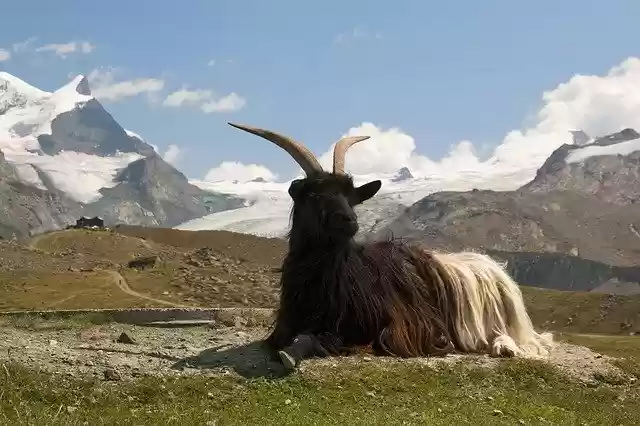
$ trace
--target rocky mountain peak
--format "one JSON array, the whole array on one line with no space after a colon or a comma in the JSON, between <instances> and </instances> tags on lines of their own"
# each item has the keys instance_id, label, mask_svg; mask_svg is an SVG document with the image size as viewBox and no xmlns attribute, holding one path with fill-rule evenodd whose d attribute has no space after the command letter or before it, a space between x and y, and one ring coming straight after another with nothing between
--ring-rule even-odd
<instances>
[{"instance_id":1,"label":"rocky mountain peak","mask_svg":"<svg viewBox=\"0 0 640 426\"><path fill-rule=\"evenodd\" d=\"M75 84L76 88L76 92L82 95L87 96L92 96L88 78L87 77L83 75L78 75L73 81Z\"/></svg>"},{"instance_id":2,"label":"rocky mountain peak","mask_svg":"<svg viewBox=\"0 0 640 426\"><path fill-rule=\"evenodd\" d=\"M632 128L626 128L618 132L597 138L593 142L582 145L563 145L554 151L537 172L536 177L529 183L523 186L522 190L534 192L544 192L558 190L569 190L594 195L601 200L618 204L628 204L637 202L640 198L640 134ZM628 144L638 139L638 146Z\"/></svg>"},{"instance_id":3,"label":"rocky mountain peak","mask_svg":"<svg viewBox=\"0 0 640 426\"><path fill-rule=\"evenodd\" d=\"M393 182L399 182L411 179L414 177L408 167L405 166L400 169L397 173L391 180Z\"/></svg>"}]
</instances>

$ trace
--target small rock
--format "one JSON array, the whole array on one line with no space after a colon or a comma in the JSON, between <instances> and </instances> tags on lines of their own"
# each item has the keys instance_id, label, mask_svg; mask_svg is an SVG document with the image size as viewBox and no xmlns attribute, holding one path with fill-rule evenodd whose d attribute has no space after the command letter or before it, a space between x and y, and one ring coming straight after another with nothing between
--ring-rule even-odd
<instances>
[{"instance_id":1,"label":"small rock","mask_svg":"<svg viewBox=\"0 0 640 426\"><path fill-rule=\"evenodd\" d=\"M55 340L50 340L49 343L50 346L54 346L58 344L59 343Z\"/></svg>"},{"instance_id":2,"label":"small rock","mask_svg":"<svg viewBox=\"0 0 640 426\"><path fill-rule=\"evenodd\" d=\"M104 379L108 381L117 381L121 380L121 376L119 372L113 369L108 368L104 372Z\"/></svg>"},{"instance_id":3,"label":"small rock","mask_svg":"<svg viewBox=\"0 0 640 426\"><path fill-rule=\"evenodd\" d=\"M132 344L136 344L136 342L128 333L124 332L122 332L118 338L117 341L119 343Z\"/></svg>"},{"instance_id":4,"label":"small rock","mask_svg":"<svg viewBox=\"0 0 640 426\"><path fill-rule=\"evenodd\" d=\"M290 405L292 401L289 399L287 399L284 401L285 405Z\"/></svg>"},{"instance_id":5,"label":"small rock","mask_svg":"<svg viewBox=\"0 0 640 426\"><path fill-rule=\"evenodd\" d=\"M77 409L77 407L73 406L67 406L66 409L68 413L72 413L76 411Z\"/></svg>"},{"instance_id":6,"label":"small rock","mask_svg":"<svg viewBox=\"0 0 640 426\"><path fill-rule=\"evenodd\" d=\"M498 409L494 409L493 411L493 415L502 415L503 413L502 411Z\"/></svg>"}]
</instances>

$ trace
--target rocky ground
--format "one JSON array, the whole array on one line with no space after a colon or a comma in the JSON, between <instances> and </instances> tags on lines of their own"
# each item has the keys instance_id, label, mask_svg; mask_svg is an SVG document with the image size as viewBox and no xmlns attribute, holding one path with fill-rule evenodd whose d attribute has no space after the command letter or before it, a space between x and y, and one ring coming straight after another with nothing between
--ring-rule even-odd
<instances>
[{"instance_id":1,"label":"rocky ground","mask_svg":"<svg viewBox=\"0 0 640 426\"><path fill-rule=\"evenodd\" d=\"M129 380L146 376L175 376L199 374L233 374L245 377L277 377L285 374L282 364L273 360L261 346L260 340L269 332L265 327L231 326L215 324L187 327L159 327L110 324L87 326L67 326L43 323L36 327L25 327L5 322L0 329L0 361L17 361L62 376L113 381ZM559 342L545 361L559 368L570 377L588 383L596 381L598 377L618 377L634 381L611 363L611 358L596 353L587 348ZM480 355L451 355L442 357L401 360L383 357L357 356L339 359L333 358L310 360L303 363L301 369L311 374L347 363L378 363L382 366L402 362L416 362L435 367L462 362L470 366L490 368L497 366L502 360Z\"/></svg>"}]
</instances>

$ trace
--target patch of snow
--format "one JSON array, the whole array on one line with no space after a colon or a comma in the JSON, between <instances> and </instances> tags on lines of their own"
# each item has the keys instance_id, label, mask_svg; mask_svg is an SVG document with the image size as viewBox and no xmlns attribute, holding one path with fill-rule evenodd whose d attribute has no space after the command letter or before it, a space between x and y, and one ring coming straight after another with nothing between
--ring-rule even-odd
<instances>
[{"instance_id":1,"label":"patch of snow","mask_svg":"<svg viewBox=\"0 0 640 426\"><path fill-rule=\"evenodd\" d=\"M98 190L115 186L113 179L117 172L132 162L143 157L137 153L127 153L106 157L74 152L61 152L52 156L42 154L38 136L51 133L51 123L60 114L82 107L94 97L82 93L89 93L84 76L80 75L71 80L68 84L53 92L42 91L7 73L0 72L0 119L0 149L4 154L7 161L15 165L19 179L40 189L46 189L34 166L47 175L55 187L80 203L90 203L102 197ZM140 137L132 132L126 131L131 136Z\"/></svg>"},{"instance_id":2,"label":"patch of snow","mask_svg":"<svg viewBox=\"0 0 640 426\"><path fill-rule=\"evenodd\" d=\"M32 99L42 98L51 94L35 87L30 85L22 80L6 72L0 72L0 83L6 82L9 87L12 87L15 92L21 93L28 97Z\"/></svg>"},{"instance_id":3,"label":"patch of snow","mask_svg":"<svg viewBox=\"0 0 640 426\"><path fill-rule=\"evenodd\" d=\"M34 170L29 165L36 166L48 176L57 189L62 191L75 200L82 203L91 203L101 198L100 189L105 188L110 188L116 185L113 179L119 170L123 169L130 163L144 157L136 153L122 153L115 156L105 157L69 151L64 151L54 156L42 155L27 152L19 153L9 151L4 153L7 161L16 164L25 178L25 182L31 183L42 188L42 183L39 178L35 181L33 176L38 177ZM29 167L34 173L28 171Z\"/></svg>"},{"instance_id":4,"label":"patch of snow","mask_svg":"<svg viewBox=\"0 0 640 426\"><path fill-rule=\"evenodd\" d=\"M265 236L280 237L286 234L290 225L289 221L292 202L287 192L290 182L230 182L226 181L210 182L191 179L190 183L203 189L220 193L237 196L246 200L246 207L219 212L186 222L177 226L176 229L191 230L223 230ZM499 191L515 190L534 178L537 168L520 170L472 171L446 176L432 176L409 179L399 182L392 182L395 172L388 175L355 175L354 180L357 186L378 178L384 182L379 193L372 199L364 203L356 208L363 226L370 228L371 224L362 222L386 219L375 212L394 211L394 207L400 205L409 206L432 193L442 191L466 191L474 189L489 189Z\"/></svg>"},{"instance_id":5,"label":"patch of snow","mask_svg":"<svg viewBox=\"0 0 640 426\"><path fill-rule=\"evenodd\" d=\"M640 139L635 139L633 140L627 141L605 146L592 145L572 150L568 155L565 161L568 163L576 163L581 162L590 157L598 156L619 155L628 155L636 151L640 150Z\"/></svg>"},{"instance_id":6,"label":"patch of snow","mask_svg":"<svg viewBox=\"0 0 640 426\"><path fill-rule=\"evenodd\" d=\"M244 207L238 209L223 211L186 222L177 226L176 229L189 230L216 229L250 234L267 237L281 237L287 232L289 224L289 214L291 203L288 193L289 182L282 183L274 182L255 182L237 183L225 181L211 182L193 180L189 182L205 190L230 195L238 196L246 200Z\"/></svg>"},{"instance_id":7,"label":"patch of snow","mask_svg":"<svg viewBox=\"0 0 640 426\"><path fill-rule=\"evenodd\" d=\"M144 142L144 139L138 134L132 131L125 129L126 134L130 137L136 138Z\"/></svg>"},{"instance_id":8,"label":"patch of snow","mask_svg":"<svg viewBox=\"0 0 640 426\"><path fill-rule=\"evenodd\" d=\"M30 185L42 190L46 190L47 189L40 177L36 169L30 164L14 164L16 171L17 176L19 180Z\"/></svg>"},{"instance_id":9,"label":"patch of snow","mask_svg":"<svg viewBox=\"0 0 640 426\"><path fill-rule=\"evenodd\" d=\"M52 93L42 91L31 86L16 77L6 73L0 73L0 104L4 112L0 117L0 140L8 140L17 139L15 143L23 145L28 144L38 150L37 136L44 134L51 134L51 123L59 115L75 108L81 107L94 97L78 94L77 87L85 77L79 75L66 85Z\"/></svg>"}]
</instances>

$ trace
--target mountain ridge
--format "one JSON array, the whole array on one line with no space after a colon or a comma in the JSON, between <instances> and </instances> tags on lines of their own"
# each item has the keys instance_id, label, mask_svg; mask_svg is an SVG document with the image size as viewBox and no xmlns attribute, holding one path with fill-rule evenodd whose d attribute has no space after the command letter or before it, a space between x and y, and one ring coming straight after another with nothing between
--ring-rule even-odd
<instances>
[{"instance_id":1,"label":"mountain ridge","mask_svg":"<svg viewBox=\"0 0 640 426\"><path fill-rule=\"evenodd\" d=\"M634 129L624 129L619 132L596 139L590 143L577 146L561 145L538 170L534 179L514 191L469 191L465 192L443 191L431 194L412 205L382 228L367 237L371 240L385 239L391 236L421 241L435 248L449 250L473 249L492 253L499 258L508 258L512 272L519 282L531 282L532 253L538 253L540 259L535 267L545 270L536 272L537 286L565 290L576 275L585 276L586 261L600 262L611 267L637 267L640 256L640 234L634 230L640 229L640 185L635 178L640 175L640 135ZM640 276L632 275L635 281L618 290L607 282L620 278L607 272L589 284L589 291L606 288L610 291L627 291L640 292Z\"/></svg>"},{"instance_id":2,"label":"mountain ridge","mask_svg":"<svg viewBox=\"0 0 640 426\"><path fill-rule=\"evenodd\" d=\"M208 191L191 184L183 174L162 159L151 146L135 133L123 128L92 94L87 78L81 75L54 92L45 92L5 72L0 72L0 172L4 181L0 194L5 212L0 219L2 236L22 236L31 233L58 229L67 225L80 215L100 215L109 226L118 223L152 226L172 226L213 212L239 206L242 200Z\"/></svg>"}]
</instances>

